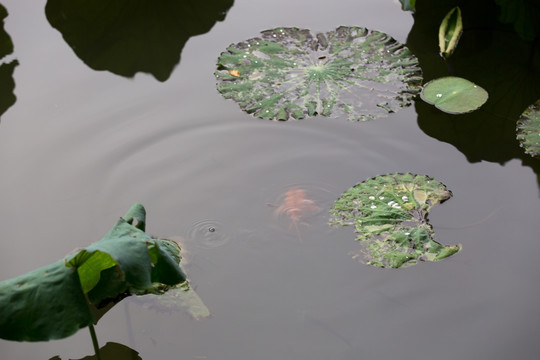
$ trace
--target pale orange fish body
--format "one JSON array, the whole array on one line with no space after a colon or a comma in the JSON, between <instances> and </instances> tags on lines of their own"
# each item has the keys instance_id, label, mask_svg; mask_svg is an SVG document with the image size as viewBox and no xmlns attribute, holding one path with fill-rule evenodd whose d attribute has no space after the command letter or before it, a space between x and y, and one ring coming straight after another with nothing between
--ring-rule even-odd
<instances>
[{"instance_id":1,"label":"pale orange fish body","mask_svg":"<svg viewBox=\"0 0 540 360\"><path fill-rule=\"evenodd\" d=\"M310 213L319 210L319 207L311 200L306 197L306 192L302 189L289 189L286 193L283 201L277 209L273 212L278 215L284 213L291 219L291 223L290 227L294 226L300 241L302 240L298 226L302 219Z\"/></svg>"}]
</instances>

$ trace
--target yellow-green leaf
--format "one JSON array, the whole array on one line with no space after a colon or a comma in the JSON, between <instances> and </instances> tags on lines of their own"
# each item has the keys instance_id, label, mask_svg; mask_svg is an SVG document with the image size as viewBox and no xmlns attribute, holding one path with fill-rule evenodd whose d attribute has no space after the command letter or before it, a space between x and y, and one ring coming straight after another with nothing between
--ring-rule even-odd
<instances>
[{"instance_id":1,"label":"yellow-green leaf","mask_svg":"<svg viewBox=\"0 0 540 360\"><path fill-rule=\"evenodd\" d=\"M460 37L463 31L463 26L462 22L461 11L459 7L456 7L451 10L447 14L442 21L439 30L439 41L440 53L444 58L448 58L454 51L456 47Z\"/></svg>"}]
</instances>

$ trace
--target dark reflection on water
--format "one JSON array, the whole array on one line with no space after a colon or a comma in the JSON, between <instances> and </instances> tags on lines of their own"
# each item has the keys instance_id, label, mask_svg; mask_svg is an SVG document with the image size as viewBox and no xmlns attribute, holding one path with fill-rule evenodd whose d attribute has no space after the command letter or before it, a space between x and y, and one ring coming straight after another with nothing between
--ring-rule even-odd
<instances>
[{"instance_id":1,"label":"dark reflection on water","mask_svg":"<svg viewBox=\"0 0 540 360\"><path fill-rule=\"evenodd\" d=\"M416 109L420 128L431 136L454 145L472 162L486 160L503 164L515 158L532 167L537 175L540 174L540 163L524 153L516 139L516 122L525 108L540 98L540 42L526 41L508 25L498 22L500 10L492 1L459 2L455 1L441 5L435 2L422 2L418 4L414 25L409 34L407 43L419 58L426 82L432 79L449 75L463 77L481 86L489 92L489 98L486 104L479 110L469 114L459 115L450 115L441 112L421 101L416 101ZM464 31L455 52L446 62L439 56L437 38L430 35L437 32L440 20L455 5L460 5L464 19Z\"/></svg>"},{"instance_id":2,"label":"dark reflection on water","mask_svg":"<svg viewBox=\"0 0 540 360\"><path fill-rule=\"evenodd\" d=\"M216 22L224 20L227 12L235 0L168 0L155 2L151 0L117 1L112 2L105 0L82 1L62 0L48 0L45 10L49 23L61 32L65 40L81 60L94 70L106 70L125 77L132 77L138 72L150 73L160 82L168 79L174 67L179 63L182 49L190 37L208 32Z\"/></svg>"},{"instance_id":3,"label":"dark reflection on water","mask_svg":"<svg viewBox=\"0 0 540 360\"><path fill-rule=\"evenodd\" d=\"M13 92L15 87L13 76L14 69L18 64L18 60L13 60L8 63L2 63L0 66L0 118L5 111L15 103L16 98ZM6 8L0 3L0 60L13 52L13 44L9 35L4 29L4 20L8 15Z\"/></svg>"},{"instance_id":4,"label":"dark reflection on water","mask_svg":"<svg viewBox=\"0 0 540 360\"><path fill-rule=\"evenodd\" d=\"M124 345L118 343L112 342L108 342L107 344L100 348L100 358L98 359L105 360L142 360L138 352ZM75 360L96 360L99 358L95 355L90 355L80 359L72 359ZM59 356L55 356L48 360L60 360L63 359Z\"/></svg>"}]
</instances>

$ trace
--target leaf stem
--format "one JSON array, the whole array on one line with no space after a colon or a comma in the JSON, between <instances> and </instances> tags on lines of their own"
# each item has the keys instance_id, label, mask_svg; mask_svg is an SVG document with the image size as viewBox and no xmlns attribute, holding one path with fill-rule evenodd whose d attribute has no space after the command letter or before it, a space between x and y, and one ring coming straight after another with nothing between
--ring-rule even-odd
<instances>
[{"instance_id":1,"label":"leaf stem","mask_svg":"<svg viewBox=\"0 0 540 360\"><path fill-rule=\"evenodd\" d=\"M99 360L101 360L98 342L94 327L91 323L89 326L89 328L90 332L94 349L96 355L96 359Z\"/></svg>"}]
</instances>

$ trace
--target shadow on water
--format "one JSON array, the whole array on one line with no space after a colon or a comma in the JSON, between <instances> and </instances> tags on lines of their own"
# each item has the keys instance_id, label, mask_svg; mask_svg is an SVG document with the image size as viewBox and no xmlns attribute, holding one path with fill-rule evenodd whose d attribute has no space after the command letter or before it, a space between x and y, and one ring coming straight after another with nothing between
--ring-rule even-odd
<instances>
[{"instance_id":1,"label":"shadow on water","mask_svg":"<svg viewBox=\"0 0 540 360\"><path fill-rule=\"evenodd\" d=\"M101 360L142 360L138 352L131 348L127 346L118 343L112 342L108 342L107 344L100 348L100 355ZM99 359L94 355L87 356L77 360L88 360ZM61 360L60 356L54 356L48 360Z\"/></svg>"},{"instance_id":2,"label":"shadow on water","mask_svg":"<svg viewBox=\"0 0 540 360\"><path fill-rule=\"evenodd\" d=\"M515 31L512 24L503 24L498 20L501 9L492 1L478 1L473 2L447 1L446 7L437 2L419 2L414 16L415 22L409 34L407 44L419 59L424 75L424 83L436 78L452 75L465 78L479 85L489 92L489 100L480 110L468 114L452 115L444 113L421 101L416 102L419 127L427 134L441 141L452 144L464 154L470 163L479 162L483 160L503 164L515 158L522 160L523 164L531 167L538 176L540 172L540 163L524 153L516 139L516 122L525 108L540 98L540 43L536 32L528 35L536 40L527 41ZM441 20L453 6L460 6L463 15L464 31L454 54L446 62L439 54L437 33Z\"/></svg>"},{"instance_id":3,"label":"shadow on water","mask_svg":"<svg viewBox=\"0 0 540 360\"><path fill-rule=\"evenodd\" d=\"M190 0L186 1L174 0L161 1L145 0L130 1L124 0L111 2L106 0L85 1L59 0L48 0L45 11L49 23L60 32L65 40L81 60L94 70L106 70L125 77L132 77L138 72L151 73L158 81L166 81L180 60L181 51L190 37L208 32L216 22L224 20L227 12L233 6L234 0L208 0L204 1Z\"/></svg>"},{"instance_id":4,"label":"shadow on water","mask_svg":"<svg viewBox=\"0 0 540 360\"><path fill-rule=\"evenodd\" d=\"M18 65L18 60L13 60L8 63L2 63L0 66L0 118L3 113L16 102L16 98L13 92L15 87L15 83L13 77L14 68ZM6 56L13 53L13 44L9 35L4 29L3 22L8 15L7 9L0 4L0 61Z\"/></svg>"}]
</instances>

